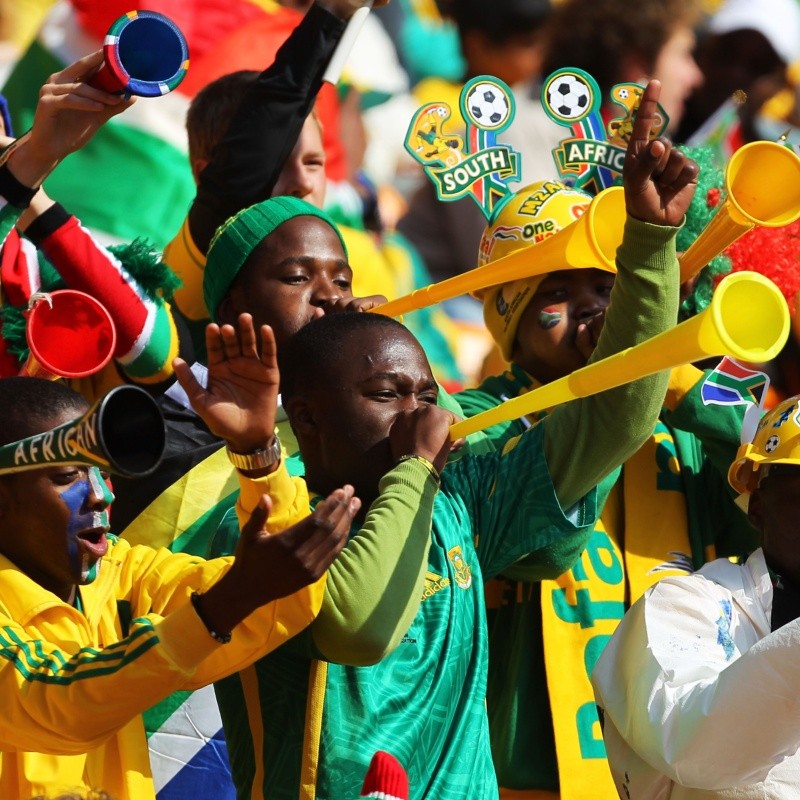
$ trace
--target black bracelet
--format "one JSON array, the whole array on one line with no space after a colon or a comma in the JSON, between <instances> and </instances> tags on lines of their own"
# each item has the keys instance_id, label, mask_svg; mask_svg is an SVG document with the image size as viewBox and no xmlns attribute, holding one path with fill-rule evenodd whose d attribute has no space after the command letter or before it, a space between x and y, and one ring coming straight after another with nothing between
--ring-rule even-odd
<instances>
[{"instance_id":1,"label":"black bracelet","mask_svg":"<svg viewBox=\"0 0 800 800\"><path fill-rule=\"evenodd\" d=\"M232 635L230 632L226 633L219 633L211 628L201 612L197 602L201 594L197 592L193 592L190 597L191 603L197 615L205 627L212 638L219 644L227 644L232 640Z\"/></svg>"},{"instance_id":2,"label":"black bracelet","mask_svg":"<svg viewBox=\"0 0 800 800\"><path fill-rule=\"evenodd\" d=\"M21 183L13 174L6 163L4 162L0 164L0 194L7 202L16 207L22 209L27 208L38 190L38 187L34 188L28 187Z\"/></svg>"},{"instance_id":3,"label":"black bracelet","mask_svg":"<svg viewBox=\"0 0 800 800\"><path fill-rule=\"evenodd\" d=\"M38 249L46 238L64 225L71 218L69 212L62 206L56 202L33 221L25 230L25 235Z\"/></svg>"}]
</instances>

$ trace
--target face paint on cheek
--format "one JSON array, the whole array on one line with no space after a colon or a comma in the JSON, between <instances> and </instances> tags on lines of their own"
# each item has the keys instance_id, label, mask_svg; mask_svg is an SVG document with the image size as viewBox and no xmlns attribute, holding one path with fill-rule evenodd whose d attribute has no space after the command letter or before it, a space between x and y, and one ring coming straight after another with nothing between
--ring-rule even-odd
<instances>
[{"instance_id":1,"label":"face paint on cheek","mask_svg":"<svg viewBox=\"0 0 800 800\"><path fill-rule=\"evenodd\" d=\"M560 323L562 319L562 313L555 307L544 307L539 313L538 320L540 327L544 330L552 329Z\"/></svg>"},{"instance_id":2,"label":"face paint on cheek","mask_svg":"<svg viewBox=\"0 0 800 800\"><path fill-rule=\"evenodd\" d=\"M85 504L91 488L88 481L78 481L72 485L60 495L67 506L70 513L67 531L67 552L73 575L82 575L88 568L86 557L81 554L78 545L77 534L86 527L86 517L80 513Z\"/></svg>"},{"instance_id":3,"label":"face paint on cheek","mask_svg":"<svg viewBox=\"0 0 800 800\"><path fill-rule=\"evenodd\" d=\"M78 533L91 529L108 528L108 514L106 510L100 511L94 509L89 511L87 507L94 504L95 498L102 497L107 505L114 500L113 496L96 466L88 470L86 480L76 482L60 495L70 512L67 532L67 550L72 574L76 576L83 585L94 580L99 570L99 559L91 561L89 555L79 547Z\"/></svg>"},{"instance_id":4,"label":"face paint on cheek","mask_svg":"<svg viewBox=\"0 0 800 800\"><path fill-rule=\"evenodd\" d=\"M108 512L107 509L114 500L114 496L102 476L97 467L91 467L88 472L88 480L95 497L102 497L105 503L106 508L101 512L96 511L92 512L92 523L91 527L104 527L108 528L109 524Z\"/></svg>"}]
</instances>

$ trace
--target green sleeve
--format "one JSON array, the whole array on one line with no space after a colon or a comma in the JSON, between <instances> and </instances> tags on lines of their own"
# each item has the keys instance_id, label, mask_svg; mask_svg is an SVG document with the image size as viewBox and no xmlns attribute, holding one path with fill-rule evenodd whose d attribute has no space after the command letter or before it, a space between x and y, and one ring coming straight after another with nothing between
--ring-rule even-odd
<instances>
[{"instance_id":1,"label":"green sleeve","mask_svg":"<svg viewBox=\"0 0 800 800\"><path fill-rule=\"evenodd\" d=\"M375 664L397 646L417 613L423 592L429 547L434 498L439 484L420 460L410 459L397 465L381 479L379 497L370 508L363 525L329 569L322 609L310 629L314 645L320 656L329 661L357 666Z\"/></svg>"},{"instance_id":2,"label":"green sleeve","mask_svg":"<svg viewBox=\"0 0 800 800\"><path fill-rule=\"evenodd\" d=\"M543 574L542 554L538 552L533 552L502 570L502 577L511 580L533 582L549 576ZM552 562L557 558L567 565L563 572L572 567L579 557L594 529L585 536L557 542L549 549L553 555ZM596 501L597 507L601 513L610 492L620 477L620 468L616 468L597 485ZM579 542L583 543L579 548Z\"/></svg>"},{"instance_id":3,"label":"green sleeve","mask_svg":"<svg viewBox=\"0 0 800 800\"><path fill-rule=\"evenodd\" d=\"M668 372L664 371L605 392L563 404L557 408L541 423L545 428L544 451L555 488L563 507L568 508L637 450L652 433L667 389ZM674 326L677 318L679 277L675 247L676 228L656 226L629 218L626 222L623 242L617 253L618 270L604 327L590 364L648 339Z\"/></svg>"}]
</instances>

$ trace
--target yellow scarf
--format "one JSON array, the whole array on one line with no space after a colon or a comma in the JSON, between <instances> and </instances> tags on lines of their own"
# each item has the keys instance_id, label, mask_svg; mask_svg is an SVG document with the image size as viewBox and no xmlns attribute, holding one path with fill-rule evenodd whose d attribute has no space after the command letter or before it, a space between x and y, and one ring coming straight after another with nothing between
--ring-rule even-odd
<instances>
[{"instance_id":1,"label":"yellow scarf","mask_svg":"<svg viewBox=\"0 0 800 800\"><path fill-rule=\"evenodd\" d=\"M617 796L607 764L605 749L589 677L599 655L613 633L626 608L662 577L687 573L675 564L690 563L690 547L685 499L673 437L660 421L649 441L625 463L622 480L616 483L589 543L575 567L555 580L543 581L541 589L545 662L555 737L562 800L616 800Z\"/></svg>"}]
</instances>

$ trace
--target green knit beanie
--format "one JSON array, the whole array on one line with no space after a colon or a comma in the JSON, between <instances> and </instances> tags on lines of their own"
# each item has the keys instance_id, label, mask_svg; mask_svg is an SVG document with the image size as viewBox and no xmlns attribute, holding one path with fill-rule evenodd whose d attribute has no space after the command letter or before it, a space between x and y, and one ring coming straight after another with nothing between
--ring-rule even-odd
<instances>
[{"instance_id":1,"label":"green knit beanie","mask_svg":"<svg viewBox=\"0 0 800 800\"><path fill-rule=\"evenodd\" d=\"M219 305L247 260L257 246L279 226L285 222L299 216L314 216L329 224L337 234L347 259L347 250L341 234L333 221L326 213L303 200L289 196L281 196L266 200L243 210L220 226L211 242L208 253L203 282L204 299L211 319L216 320Z\"/></svg>"}]
</instances>

